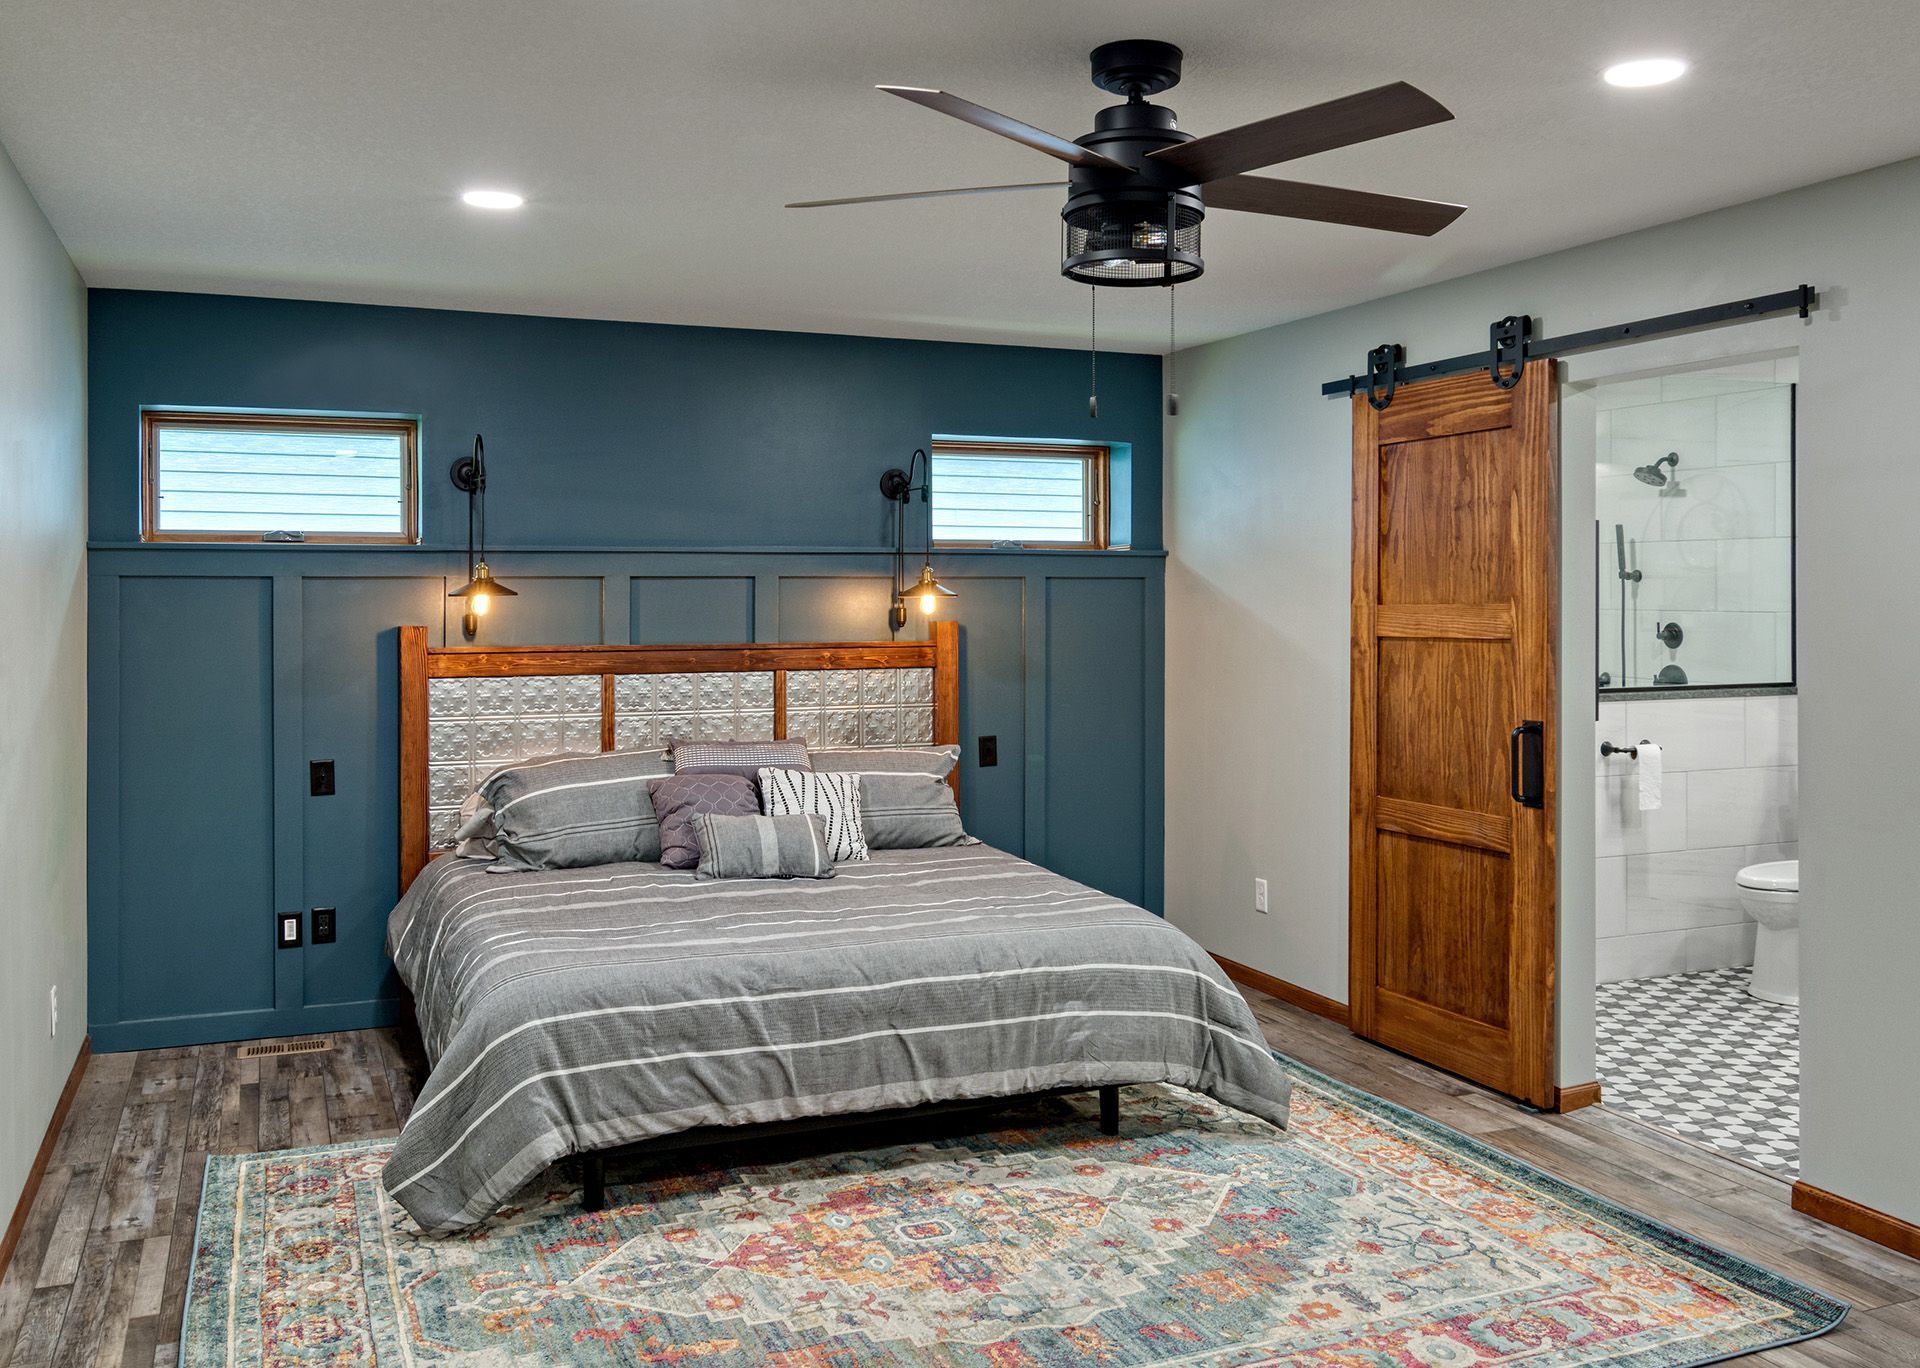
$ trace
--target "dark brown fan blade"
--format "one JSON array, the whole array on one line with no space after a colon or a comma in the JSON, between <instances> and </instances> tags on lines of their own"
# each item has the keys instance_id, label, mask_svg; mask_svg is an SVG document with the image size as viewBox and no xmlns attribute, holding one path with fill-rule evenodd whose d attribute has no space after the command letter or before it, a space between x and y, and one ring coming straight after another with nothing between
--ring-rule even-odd
<instances>
[{"instance_id":1,"label":"dark brown fan blade","mask_svg":"<svg viewBox=\"0 0 1920 1368\"><path fill-rule=\"evenodd\" d=\"M1175 165L1199 183L1453 119L1451 112L1425 93L1406 83L1395 83L1159 149L1149 154L1151 161Z\"/></svg>"},{"instance_id":2,"label":"dark brown fan blade","mask_svg":"<svg viewBox=\"0 0 1920 1368\"><path fill-rule=\"evenodd\" d=\"M1127 170L1131 168L1068 140L944 91L902 86L880 85L878 89L911 101L1025 145L1079 167Z\"/></svg>"},{"instance_id":3,"label":"dark brown fan blade","mask_svg":"<svg viewBox=\"0 0 1920 1368\"><path fill-rule=\"evenodd\" d=\"M1054 189L1067 189L1067 182L1034 182L958 188L793 202L783 206L790 209L811 208L894 201L916 200L997 192L1045 188Z\"/></svg>"},{"instance_id":4,"label":"dark brown fan blade","mask_svg":"<svg viewBox=\"0 0 1920 1368\"><path fill-rule=\"evenodd\" d=\"M1208 209L1231 209L1425 236L1436 234L1465 212L1466 206L1286 180L1237 175L1206 183L1202 193Z\"/></svg>"}]
</instances>

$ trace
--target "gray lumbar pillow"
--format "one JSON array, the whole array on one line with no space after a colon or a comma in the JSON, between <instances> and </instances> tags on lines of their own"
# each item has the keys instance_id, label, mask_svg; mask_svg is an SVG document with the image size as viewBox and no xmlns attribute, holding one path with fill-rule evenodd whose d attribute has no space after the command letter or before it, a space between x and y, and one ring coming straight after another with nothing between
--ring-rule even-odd
<instances>
[{"instance_id":1,"label":"gray lumbar pillow","mask_svg":"<svg viewBox=\"0 0 1920 1368\"><path fill-rule=\"evenodd\" d=\"M947 777L958 763L960 750L956 745L929 747L815 749L808 752L815 772L853 773L859 775L861 824L867 845L874 849L904 849L977 844L964 830Z\"/></svg>"},{"instance_id":2,"label":"gray lumbar pillow","mask_svg":"<svg viewBox=\"0 0 1920 1368\"><path fill-rule=\"evenodd\" d=\"M747 878L833 878L835 866L828 854L824 818L808 813L768 816L725 815L702 811L691 819L701 852L695 876L702 879Z\"/></svg>"},{"instance_id":3,"label":"gray lumbar pillow","mask_svg":"<svg viewBox=\"0 0 1920 1368\"><path fill-rule=\"evenodd\" d=\"M496 856L492 869L503 872L580 867L660 858L659 825L648 797L647 780L671 773L671 767L661 751L632 751L590 755L549 756L515 763L491 774L480 790L484 804L492 810Z\"/></svg>"}]
</instances>

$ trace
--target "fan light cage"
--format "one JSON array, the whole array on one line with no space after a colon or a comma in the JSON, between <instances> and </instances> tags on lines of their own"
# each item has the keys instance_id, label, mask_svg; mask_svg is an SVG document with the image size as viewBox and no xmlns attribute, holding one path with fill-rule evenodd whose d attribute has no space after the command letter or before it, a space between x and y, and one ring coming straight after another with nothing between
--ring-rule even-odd
<instances>
[{"instance_id":1,"label":"fan light cage","mask_svg":"<svg viewBox=\"0 0 1920 1368\"><path fill-rule=\"evenodd\" d=\"M1205 268L1200 254L1202 211L1184 204L1175 206L1169 274L1166 208L1147 204L1122 202L1084 206L1063 215L1062 273L1077 282L1101 285L1152 285L1181 282L1199 276Z\"/></svg>"}]
</instances>

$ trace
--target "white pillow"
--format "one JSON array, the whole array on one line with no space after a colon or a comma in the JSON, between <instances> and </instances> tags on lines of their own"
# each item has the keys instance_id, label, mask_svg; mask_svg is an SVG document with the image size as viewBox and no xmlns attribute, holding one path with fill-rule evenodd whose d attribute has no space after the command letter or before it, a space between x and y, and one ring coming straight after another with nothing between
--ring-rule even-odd
<instances>
[{"instance_id":1,"label":"white pillow","mask_svg":"<svg viewBox=\"0 0 1920 1368\"><path fill-rule=\"evenodd\" d=\"M764 768L757 772L765 815L812 814L823 819L829 856L834 863L861 862L871 857L861 828L860 776L849 773L817 773L812 771L782 768Z\"/></svg>"}]
</instances>

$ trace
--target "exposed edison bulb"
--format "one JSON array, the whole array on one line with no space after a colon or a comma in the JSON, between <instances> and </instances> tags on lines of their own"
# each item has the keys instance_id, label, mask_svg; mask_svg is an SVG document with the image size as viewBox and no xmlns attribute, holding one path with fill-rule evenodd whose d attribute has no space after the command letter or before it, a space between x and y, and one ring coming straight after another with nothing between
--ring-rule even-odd
<instances>
[{"instance_id":1,"label":"exposed edison bulb","mask_svg":"<svg viewBox=\"0 0 1920 1368\"><path fill-rule=\"evenodd\" d=\"M919 605L923 613L930 616L936 611L938 604L938 596L930 590L919 595Z\"/></svg>"},{"instance_id":2,"label":"exposed edison bulb","mask_svg":"<svg viewBox=\"0 0 1920 1368\"><path fill-rule=\"evenodd\" d=\"M477 616L485 616L489 611L491 600L491 595L484 592L477 592L469 595L469 602L470 610Z\"/></svg>"}]
</instances>

